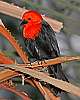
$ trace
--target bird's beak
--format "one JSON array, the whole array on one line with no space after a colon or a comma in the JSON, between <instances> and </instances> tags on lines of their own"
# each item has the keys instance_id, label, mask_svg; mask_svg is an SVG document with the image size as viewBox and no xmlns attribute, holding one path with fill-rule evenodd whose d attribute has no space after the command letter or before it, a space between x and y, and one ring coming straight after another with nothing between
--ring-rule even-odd
<instances>
[{"instance_id":1,"label":"bird's beak","mask_svg":"<svg viewBox=\"0 0 80 100\"><path fill-rule=\"evenodd\" d=\"M21 26L28 23L28 21L26 20L22 20L20 24Z\"/></svg>"}]
</instances>

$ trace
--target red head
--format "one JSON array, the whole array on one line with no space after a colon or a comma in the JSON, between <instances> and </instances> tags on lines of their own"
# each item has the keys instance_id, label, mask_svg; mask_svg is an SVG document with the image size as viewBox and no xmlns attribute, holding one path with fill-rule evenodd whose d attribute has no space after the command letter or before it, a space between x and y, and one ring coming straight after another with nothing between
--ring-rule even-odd
<instances>
[{"instance_id":1,"label":"red head","mask_svg":"<svg viewBox=\"0 0 80 100\"><path fill-rule=\"evenodd\" d=\"M42 22L42 17L38 12L30 10L30 11L24 13L22 17L22 23L21 23L23 26L23 34L24 38L29 39L34 39L39 36L40 30L41 32Z\"/></svg>"}]
</instances>

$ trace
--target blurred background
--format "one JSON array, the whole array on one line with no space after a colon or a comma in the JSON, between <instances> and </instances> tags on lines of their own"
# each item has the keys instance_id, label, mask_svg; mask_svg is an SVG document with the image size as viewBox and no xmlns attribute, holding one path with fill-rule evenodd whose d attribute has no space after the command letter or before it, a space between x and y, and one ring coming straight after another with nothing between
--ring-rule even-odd
<instances>
[{"instance_id":1,"label":"blurred background","mask_svg":"<svg viewBox=\"0 0 80 100\"><path fill-rule=\"evenodd\" d=\"M80 0L0 0L2 1L9 2L9 3L17 5L23 8L29 9L33 9L36 10L41 13L45 15L55 19L59 21L63 22L64 26L60 33L56 33L56 36L58 43L60 49L61 55L80 55ZM25 51L23 40L21 38L22 32L22 28L20 26L20 20L0 13L0 17L2 20L4 24L11 32L13 36L17 39L24 49ZM76 62L71 62L63 64L63 69L69 79L70 82L76 85L80 86L80 63L75 61ZM10 44L4 37L0 36L0 51L3 51L7 55L13 59L16 58L17 62L20 63L21 63L21 60L16 53L14 49ZM63 94L62 96L62 100L80 100L80 98L72 95L70 94ZM41 98L33 99L36 100L44 100ZM19 99L14 99L17 100ZM19 100L21 100L20 98Z\"/></svg>"}]
</instances>

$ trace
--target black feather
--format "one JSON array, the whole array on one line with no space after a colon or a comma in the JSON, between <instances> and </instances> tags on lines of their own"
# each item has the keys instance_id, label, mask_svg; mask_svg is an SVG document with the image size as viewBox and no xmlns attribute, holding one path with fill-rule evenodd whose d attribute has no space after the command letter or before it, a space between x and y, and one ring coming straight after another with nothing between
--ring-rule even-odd
<instances>
[{"instance_id":1,"label":"black feather","mask_svg":"<svg viewBox=\"0 0 80 100\"><path fill-rule=\"evenodd\" d=\"M29 56L29 60L32 61L44 60L55 58L61 55L60 54L60 53L56 38L55 33L48 23L45 21L43 21L42 25L42 29L40 34L39 37L34 40L25 40L26 50ZM58 65L50 65L52 66L48 67L48 71L51 77L55 77L55 78L63 80L68 82L68 80L64 74L62 70L62 68L61 64L56 64ZM53 86L49 84L47 84L45 85L49 87L48 88L57 95L57 93L60 93L61 91L60 89L56 88Z\"/></svg>"}]
</instances>

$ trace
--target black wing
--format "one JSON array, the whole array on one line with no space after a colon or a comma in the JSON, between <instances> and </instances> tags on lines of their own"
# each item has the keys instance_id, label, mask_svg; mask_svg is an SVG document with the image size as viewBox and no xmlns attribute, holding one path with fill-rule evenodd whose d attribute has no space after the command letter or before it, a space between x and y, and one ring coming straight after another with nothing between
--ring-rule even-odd
<instances>
[{"instance_id":1,"label":"black wing","mask_svg":"<svg viewBox=\"0 0 80 100\"><path fill-rule=\"evenodd\" d=\"M43 29L42 29L43 31L42 31L42 34L45 34L43 35L46 39L47 43L46 43L46 47L44 48L45 52L47 48L46 47L48 47L49 50L50 50L50 52L49 55L51 58L54 58L60 56L60 51L59 50L58 44L56 39L55 33L49 24L46 21L43 21ZM57 65L55 65L56 67L52 67L50 68L50 73L53 73L57 75L55 76L56 78L64 80L64 81L68 81L64 74L63 73L61 64L57 64ZM46 49L45 48L46 48Z\"/></svg>"},{"instance_id":2,"label":"black wing","mask_svg":"<svg viewBox=\"0 0 80 100\"><path fill-rule=\"evenodd\" d=\"M60 54L60 53L58 45L56 38L55 33L49 24L45 21L43 21L42 25L42 29L40 34L39 37L34 40L28 40L30 41L25 40L28 42L25 42L27 51L29 55L32 55L28 58L30 58L30 60L33 59L32 61L34 61L46 59L50 59L55 58L61 55ZM62 68L61 64L56 64L58 65L50 65L52 66L48 67L48 71L51 77L56 77L54 78L65 80L63 81L68 81L64 74L62 70ZM61 91L59 88L58 90L56 89L57 90L56 93L59 91ZM50 86L49 84L48 88Z\"/></svg>"}]
</instances>

